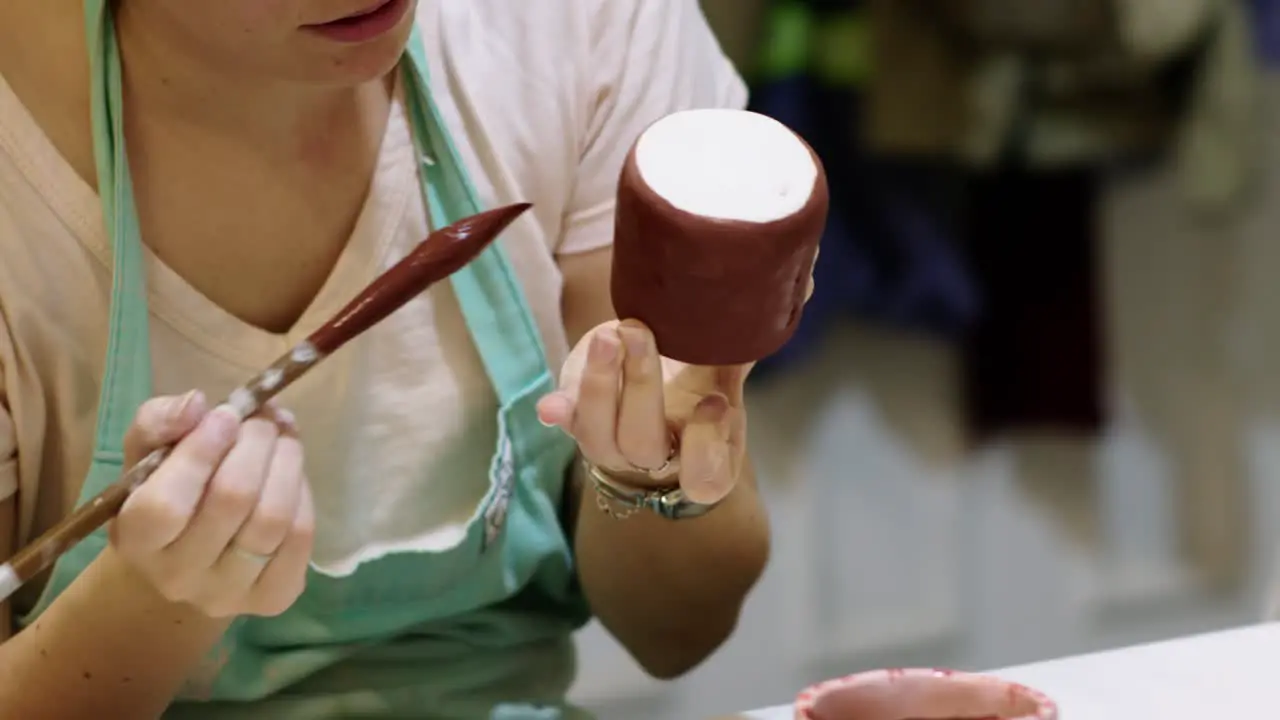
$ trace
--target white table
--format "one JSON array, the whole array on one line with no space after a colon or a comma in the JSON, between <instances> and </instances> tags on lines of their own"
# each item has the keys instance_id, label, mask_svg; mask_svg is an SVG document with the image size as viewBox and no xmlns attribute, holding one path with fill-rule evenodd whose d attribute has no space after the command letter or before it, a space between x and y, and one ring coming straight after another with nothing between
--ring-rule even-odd
<instances>
[{"instance_id":1,"label":"white table","mask_svg":"<svg viewBox=\"0 0 1280 720\"><path fill-rule=\"evenodd\" d=\"M992 674L1037 688L1058 701L1063 720L1223 720L1280 718L1280 624L1268 624L998 670ZM745 713L740 720L793 720L790 705Z\"/></svg>"}]
</instances>

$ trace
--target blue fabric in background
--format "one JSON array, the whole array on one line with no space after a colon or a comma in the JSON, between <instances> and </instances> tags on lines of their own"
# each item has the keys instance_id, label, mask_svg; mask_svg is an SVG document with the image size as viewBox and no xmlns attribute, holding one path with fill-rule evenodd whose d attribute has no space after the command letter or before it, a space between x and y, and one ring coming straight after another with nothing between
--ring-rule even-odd
<instances>
[{"instance_id":1,"label":"blue fabric in background","mask_svg":"<svg viewBox=\"0 0 1280 720\"><path fill-rule=\"evenodd\" d=\"M953 342L960 352L962 389L970 439L980 443L1009 431L1035 428L1093 435L1106 423L1102 303L1097 285L1101 226L1097 221L1105 171L1091 165L1030 169L1016 152L995 168L965 170L940 158L933 162L877 157L862 143L864 88L872 73L869 28L857 0L772 0L770 26L752 82L752 109L783 121L807 139L825 164L831 193L830 215L817 267L815 292L793 340L779 353L763 361L751 378L760 382L792 368L812 352L836 319L851 318ZM1250 0L1259 54L1268 67L1280 67L1280 0ZM1204 57L1197 48L1168 63L1166 94L1176 107Z\"/></svg>"},{"instance_id":2,"label":"blue fabric in background","mask_svg":"<svg viewBox=\"0 0 1280 720\"><path fill-rule=\"evenodd\" d=\"M815 273L815 290L793 339L780 352L761 362L751 377L760 382L809 355L833 321L846 316L957 341L976 321L980 309L977 288L953 237L947 232L950 196L956 181L955 172L942 166L912 165L873 158L860 143L861 97L855 72L844 74L831 71L832 52L825 53L826 68L804 64L780 70L776 66L753 82L751 109L776 118L805 137L825 164L831 196L829 219ZM860 21L857 1L781 0L776 4L775 23L795 35L794 25L803 20L812 28L848 27ZM806 45L822 46L810 37Z\"/></svg>"},{"instance_id":3,"label":"blue fabric in background","mask_svg":"<svg viewBox=\"0 0 1280 720\"><path fill-rule=\"evenodd\" d=\"M1280 0L1249 0L1255 34L1255 41L1262 60L1267 67L1273 69L1280 68Z\"/></svg>"}]
</instances>

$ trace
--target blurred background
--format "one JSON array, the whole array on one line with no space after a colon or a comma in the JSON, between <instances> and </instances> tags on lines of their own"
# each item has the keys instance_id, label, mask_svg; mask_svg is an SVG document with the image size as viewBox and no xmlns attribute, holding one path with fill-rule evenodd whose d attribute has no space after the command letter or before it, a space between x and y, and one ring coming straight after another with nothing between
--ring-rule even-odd
<instances>
[{"instance_id":1,"label":"blurred background","mask_svg":"<svg viewBox=\"0 0 1280 720\"><path fill-rule=\"evenodd\" d=\"M704 0L706 14L753 90L752 107L798 129L823 157L831 183L832 213L817 272L817 289L796 339L751 378L751 446L773 522L775 553L732 641L704 667L676 683L651 682L597 626L584 631L577 699L610 720L705 717L787 702L807 683L871 667L925 665L980 670L1237 625L1265 618L1280 521L1280 0Z\"/></svg>"}]
</instances>

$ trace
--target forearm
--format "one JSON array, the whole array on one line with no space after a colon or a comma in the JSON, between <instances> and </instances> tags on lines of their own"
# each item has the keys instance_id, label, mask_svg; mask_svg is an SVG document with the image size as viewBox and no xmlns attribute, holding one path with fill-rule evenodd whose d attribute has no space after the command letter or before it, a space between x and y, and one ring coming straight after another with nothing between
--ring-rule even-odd
<instances>
[{"instance_id":1,"label":"forearm","mask_svg":"<svg viewBox=\"0 0 1280 720\"><path fill-rule=\"evenodd\" d=\"M0 720L130 718L158 718L173 699L184 680L226 629L228 622L210 619L189 606L167 602L128 569L110 548L102 553L31 626L0 645Z\"/></svg>"},{"instance_id":2,"label":"forearm","mask_svg":"<svg viewBox=\"0 0 1280 720\"><path fill-rule=\"evenodd\" d=\"M575 546L580 578L594 614L652 675L667 678L683 674L709 656L733 632L744 599L763 571L769 552L769 525L749 465L733 491L712 511L702 517L671 521L643 511L621 520L599 510L595 494L579 464L575 462L573 480L575 510Z\"/></svg>"}]
</instances>

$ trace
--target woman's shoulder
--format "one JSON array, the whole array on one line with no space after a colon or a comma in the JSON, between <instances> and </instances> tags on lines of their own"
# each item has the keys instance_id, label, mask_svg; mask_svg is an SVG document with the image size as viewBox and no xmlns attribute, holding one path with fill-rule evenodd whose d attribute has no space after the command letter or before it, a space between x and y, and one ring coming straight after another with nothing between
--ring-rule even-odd
<instances>
[{"instance_id":1,"label":"woman's shoulder","mask_svg":"<svg viewBox=\"0 0 1280 720\"><path fill-rule=\"evenodd\" d=\"M536 2L511 2L507 0L444 0L418 3L418 20L424 35L441 43L445 54L461 57L477 49L515 69L578 77L600 73L602 62L631 46L656 48L662 40L680 38L696 45L715 44L698 0L540 0ZM664 58L654 57L660 64Z\"/></svg>"},{"instance_id":2,"label":"woman's shoulder","mask_svg":"<svg viewBox=\"0 0 1280 720\"><path fill-rule=\"evenodd\" d=\"M426 47L435 93L456 137L467 138L461 153L470 168L485 168L515 196L554 210L548 240L556 254L600 248L612 234L612 203L625 153L646 126L670 113L693 108L745 106L746 87L718 44L697 0L542 0L524 3L507 0L438 0L419 4L418 19ZM510 201L499 193L491 200Z\"/></svg>"},{"instance_id":3,"label":"woman's shoulder","mask_svg":"<svg viewBox=\"0 0 1280 720\"><path fill-rule=\"evenodd\" d=\"M558 135L573 141L567 150L576 155L600 132L601 109L614 109L614 123L640 124L623 130L636 132L662 115L682 108L745 105L745 86L716 41L697 0L540 0L534 3L505 0L440 0L418 3L418 20L434 78L444 78L435 88L456 102L460 113L493 118L507 130L528 133L530 142L539 143Z\"/></svg>"},{"instance_id":4,"label":"woman's shoulder","mask_svg":"<svg viewBox=\"0 0 1280 720\"><path fill-rule=\"evenodd\" d=\"M565 60L570 52L590 43L593 37L607 31L612 20L629 17L628 9L636 7L639 0L540 0L536 2L514 3L507 0L444 0L429 2L419 0L417 18L425 31L439 26L453 43L461 39L457 31L466 29L468 35L464 40L479 42L492 48L505 48L512 59L531 59L532 55L540 54ZM649 0L656 4L666 4L673 0Z\"/></svg>"},{"instance_id":5,"label":"woman's shoulder","mask_svg":"<svg viewBox=\"0 0 1280 720\"><path fill-rule=\"evenodd\" d=\"M496 0L442 0L438 2L419 1L417 13L419 27L434 65L438 62L446 73L482 79L489 85L505 87L534 82L546 89L560 80L570 78L588 60L591 18L585 11L591 3L580 0L541 0L537 3Z\"/></svg>"}]
</instances>

